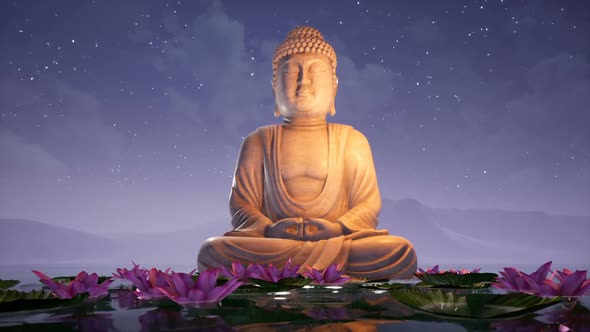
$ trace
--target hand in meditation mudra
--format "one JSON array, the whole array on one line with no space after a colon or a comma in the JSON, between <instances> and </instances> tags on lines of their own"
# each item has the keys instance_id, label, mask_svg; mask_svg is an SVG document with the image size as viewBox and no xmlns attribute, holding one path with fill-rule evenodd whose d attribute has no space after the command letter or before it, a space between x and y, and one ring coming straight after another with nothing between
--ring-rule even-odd
<instances>
[{"instance_id":1,"label":"hand in meditation mudra","mask_svg":"<svg viewBox=\"0 0 590 332\"><path fill-rule=\"evenodd\" d=\"M340 264L347 275L354 278L371 280L402 278L411 278L417 267L416 253L409 241L401 237L389 235L388 231L376 229L381 201L370 145L364 135L350 126L326 122L327 113L334 117L335 111L334 101L337 90L336 57L334 50L323 38L320 32L310 27L299 27L290 32L283 44L279 45L273 56L273 89L276 99L275 116L283 116L283 123L259 128L245 138L242 144L236 166L229 203L233 228L223 236L210 238L201 247L198 257L199 270L230 265L234 262L268 264L280 267L289 259L294 263L322 270L332 264Z\"/></svg>"}]
</instances>

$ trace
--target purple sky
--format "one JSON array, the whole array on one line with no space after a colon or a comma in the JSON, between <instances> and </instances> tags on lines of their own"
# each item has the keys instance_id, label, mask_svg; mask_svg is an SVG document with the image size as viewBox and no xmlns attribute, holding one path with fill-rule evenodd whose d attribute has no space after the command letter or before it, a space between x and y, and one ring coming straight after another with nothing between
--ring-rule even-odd
<instances>
[{"instance_id":1,"label":"purple sky","mask_svg":"<svg viewBox=\"0 0 590 332\"><path fill-rule=\"evenodd\" d=\"M586 1L379 1L290 1L275 5L278 1L9 1L0 12L0 217L22 217L93 232L174 230L221 222L230 228L227 204L235 160L242 138L259 126L274 123L271 54L289 30L300 24L318 28L337 51L339 84L336 117L328 121L350 124L365 134L372 146L382 197L394 199L412 197L431 207L473 208L478 207L542 211L555 214L590 215L590 12Z\"/></svg>"}]
</instances>

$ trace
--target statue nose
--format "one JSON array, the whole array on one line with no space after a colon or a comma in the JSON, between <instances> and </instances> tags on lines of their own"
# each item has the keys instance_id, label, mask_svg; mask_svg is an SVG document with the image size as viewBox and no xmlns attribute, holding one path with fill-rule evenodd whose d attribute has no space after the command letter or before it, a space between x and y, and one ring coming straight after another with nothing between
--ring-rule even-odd
<instances>
[{"instance_id":1,"label":"statue nose","mask_svg":"<svg viewBox=\"0 0 590 332\"><path fill-rule=\"evenodd\" d=\"M308 84L312 83L311 82L309 79L309 75L301 71L299 75L298 82L299 85Z\"/></svg>"}]
</instances>

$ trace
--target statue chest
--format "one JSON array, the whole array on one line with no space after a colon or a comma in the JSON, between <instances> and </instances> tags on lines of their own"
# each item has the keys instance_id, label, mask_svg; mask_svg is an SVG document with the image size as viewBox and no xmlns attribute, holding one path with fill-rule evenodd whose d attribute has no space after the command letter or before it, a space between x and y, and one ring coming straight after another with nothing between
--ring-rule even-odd
<instances>
[{"instance_id":1,"label":"statue chest","mask_svg":"<svg viewBox=\"0 0 590 332\"><path fill-rule=\"evenodd\" d=\"M328 173L328 142L327 135L291 135L288 133L284 133L281 142L281 146L279 154L280 173L288 191L292 194L299 194L303 196L315 197L321 190Z\"/></svg>"}]
</instances>

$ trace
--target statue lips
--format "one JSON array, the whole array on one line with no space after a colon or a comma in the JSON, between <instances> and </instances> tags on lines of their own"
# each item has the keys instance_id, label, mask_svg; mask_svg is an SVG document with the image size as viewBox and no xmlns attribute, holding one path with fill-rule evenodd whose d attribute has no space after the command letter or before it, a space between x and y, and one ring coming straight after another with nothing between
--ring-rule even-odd
<instances>
[{"instance_id":1,"label":"statue lips","mask_svg":"<svg viewBox=\"0 0 590 332\"><path fill-rule=\"evenodd\" d=\"M313 94L312 90L310 89L301 89L297 91L296 94L297 97L305 97L312 96Z\"/></svg>"}]
</instances>

